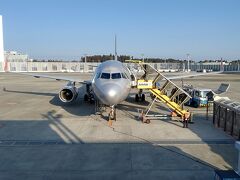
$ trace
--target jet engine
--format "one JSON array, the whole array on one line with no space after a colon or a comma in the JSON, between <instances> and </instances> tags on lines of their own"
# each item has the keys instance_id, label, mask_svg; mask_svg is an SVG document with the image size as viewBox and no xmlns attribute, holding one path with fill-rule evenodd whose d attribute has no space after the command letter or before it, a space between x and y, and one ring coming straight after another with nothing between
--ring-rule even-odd
<instances>
[{"instance_id":1,"label":"jet engine","mask_svg":"<svg viewBox=\"0 0 240 180\"><path fill-rule=\"evenodd\" d=\"M74 86L65 86L59 93L59 97L62 102L66 103L74 101L77 97L78 96L78 92L76 87Z\"/></svg>"}]
</instances>

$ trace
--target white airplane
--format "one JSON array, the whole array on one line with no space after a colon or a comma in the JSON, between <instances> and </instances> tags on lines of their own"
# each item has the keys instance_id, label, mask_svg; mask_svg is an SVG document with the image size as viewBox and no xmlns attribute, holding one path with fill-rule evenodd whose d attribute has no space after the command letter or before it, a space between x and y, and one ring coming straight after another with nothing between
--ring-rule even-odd
<instances>
[{"instance_id":1,"label":"white airplane","mask_svg":"<svg viewBox=\"0 0 240 180\"><path fill-rule=\"evenodd\" d=\"M116 42L116 37L115 39L115 59L106 61L100 64L96 69L91 80L89 81L84 81L79 78L79 79L64 77L59 77L47 75L34 74L24 73L20 73L22 74L29 75L38 78L48 78L58 80L68 81L68 83L59 93L59 97L62 102L67 103L74 101L78 95L78 90L75 85L77 83L86 84L86 93L83 100L92 102L96 100L105 105L111 108L109 115L109 119L113 119L116 120L116 111L115 107L122 102L127 98L130 92L132 85L132 81L134 76L132 72L125 65L119 61L117 61ZM203 75L207 75L204 73L202 74L186 75L182 76L172 77L167 78L168 80L175 79L179 79ZM145 101L145 96L141 91L136 96L141 98Z\"/></svg>"}]
</instances>

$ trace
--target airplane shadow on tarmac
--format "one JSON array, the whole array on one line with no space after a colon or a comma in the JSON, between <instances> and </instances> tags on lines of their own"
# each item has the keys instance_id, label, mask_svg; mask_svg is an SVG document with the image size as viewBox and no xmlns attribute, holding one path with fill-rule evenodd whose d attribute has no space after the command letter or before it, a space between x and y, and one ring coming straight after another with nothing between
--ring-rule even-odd
<instances>
[{"instance_id":1,"label":"airplane shadow on tarmac","mask_svg":"<svg viewBox=\"0 0 240 180\"><path fill-rule=\"evenodd\" d=\"M136 102L135 99L131 93L128 98L122 103L118 105L117 106L117 110L123 111L125 115L131 118L136 120L141 121L141 117L140 117L142 112L146 113L148 109L150 104L152 101L149 102L149 97L146 101L142 102ZM162 117L160 117L152 119L152 120L156 121L158 120L166 122L174 125L182 127L183 126L175 123L174 124L175 120L171 117L171 112L169 108L164 104L156 101L148 113L150 115L162 115Z\"/></svg>"},{"instance_id":2,"label":"airplane shadow on tarmac","mask_svg":"<svg viewBox=\"0 0 240 180\"><path fill-rule=\"evenodd\" d=\"M40 96L49 96L53 98L48 102L51 104L55 106L59 106L63 108L64 110L73 115L82 116L87 116L95 114L95 109L94 104L92 104L88 102L84 102L83 97L85 93L85 87L81 85L78 89L78 96L76 100L70 103L63 103L59 98L57 93L39 92L29 91L25 91L11 90L4 88L3 91L6 92L13 93L28 94ZM137 110L138 111L145 110L149 103L148 101L142 102L135 102L135 98L131 96L131 93L130 96L126 99L124 103L117 105L117 111L122 111L128 116L135 119L136 120L138 120L138 115L136 115ZM164 106L158 105L157 103L156 107L160 110L169 113L169 110ZM107 116L102 116L103 118L107 120ZM150 113L154 113L156 112L150 111Z\"/></svg>"},{"instance_id":3,"label":"airplane shadow on tarmac","mask_svg":"<svg viewBox=\"0 0 240 180\"><path fill-rule=\"evenodd\" d=\"M172 172L172 169L167 169L173 166L172 164L185 159L187 163L185 169L189 169L186 171L193 171L199 164L204 166L205 171L199 171L199 178L203 172L208 174L207 177L209 177L209 165L211 170L210 175L212 175L212 170L219 168L215 166L210 165L206 162L183 151L179 148L173 145L171 146L167 145L167 146L156 145L156 143L152 142L143 136L138 136L115 129L113 129L116 134L130 136L134 138L140 139L145 142L142 146L136 143L131 144L131 147L137 151L141 150L141 156L146 157L145 162L140 161L137 159L132 159L136 163L135 167L128 169L131 173L136 167L135 171L140 171L149 170L153 168L158 168L162 171L168 172L168 170ZM59 136L57 139L62 139L62 141L66 141L73 143L83 144L86 143L67 126L61 122L62 115L58 114L54 111L50 111L42 115L47 120L46 122L26 121L23 123L30 125L31 128L36 128L35 132L43 136L46 132L50 133L50 138L54 133L53 138ZM61 102L58 97L58 94L54 93L33 92L5 90L5 92L31 94L42 96L52 96L50 103L57 106L60 106L71 114L82 116L86 116L94 114L94 104L83 103L82 97L84 93L83 89L79 89L79 96L75 102L67 105ZM225 147L225 151L222 151L223 145L228 143L227 141L223 140L216 141L207 139L206 136L197 126L198 121L203 121L207 118L203 115L197 114L195 118L197 122L193 125L189 125L189 130L199 136L203 142L207 143L211 152L221 157L225 162L233 167L237 167L236 163L237 152L233 150L229 150ZM13 139L17 139L20 141L25 139L31 137L30 130L26 129L21 131L23 139L16 134L15 138L11 136L4 136L4 128L12 124L16 125L23 122L18 120L19 121L0 120L0 124L4 125L0 129L1 141L4 137L5 141L10 137ZM135 98L129 97L126 101L129 105L122 104L118 105L118 109L128 113L128 116L132 118L137 119L134 113L141 103L135 104L134 99ZM113 145L120 144L118 143L102 143L87 143L92 145L85 151L93 151L92 153L101 157L101 148L111 149ZM115 162L116 154L111 157L108 156L105 160L103 156L101 161L106 161L106 163ZM122 142L120 148L124 152L129 147L129 143ZM93 164L97 163L90 156L86 155L85 160ZM15 166L16 170L21 169L21 164L20 159L16 158L17 154L12 156L15 157L19 165ZM50 124L54 126L62 135L61 137L50 128ZM176 143L182 144L195 143L186 139ZM37 123L44 123L40 133L37 127ZM62 158L56 152L53 156L60 159ZM124 165L127 166L132 163L127 160ZM77 153L74 155L76 159L82 154ZM2 156L0 158L0 164L4 164ZM27 154L23 160L24 161L28 161ZM15 161L13 160L9 162L10 166ZM166 156L166 152L170 153L170 157ZM174 169L177 170L181 170L181 166ZM54 164L50 159L47 163ZM57 166L52 169L56 170L60 168ZM73 161L74 159L66 159L66 161ZM113 164L107 164L108 169ZM228 170L230 166L223 166ZM194 164L189 167L190 161ZM20 128L22 126L9 126ZM32 163L34 164L36 160L32 159ZM0 153L3 154L3 149L1 149ZM235 154L230 157L229 153ZM151 153L156 156L154 157L150 155ZM166 161L169 164L165 167ZM68 169L68 166L64 166L65 169ZM8 132L15 131L9 129ZM143 166L138 167L139 163ZM42 139L40 135L38 139ZM162 162L162 158L166 160ZM164 178L164 175L159 176ZM229 145L233 144L231 141ZM122 163L121 159L118 160ZM95 148L95 151L91 150ZM43 154L43 160L45 155ZM159 159L155 158L159 156ZM135 157L129 157L130 159ZM177 175L176 178L180 178ZM42 170L40 166L40 171ZM190 178L185 179L191 179L191 175Z\"/></svg>"},{"instance_id":4,"label":"airplane shadow on tarmac","mask_svg":"<svg viewBox=\"0 0 240 180\"><path fill-rule=\"evenodd\" d=\"M24 91L11 90L4 88L3 91L6 92L13 93L28 94L40 96L49 96L53 98L49 101L50 104L61 107L69 113L73 115L82 116L86 116L91 115L95 113L94 104L91 104L83 101L83 95L85 94L84 89L86 88L82 87L79 87L79 91L78 96L76 100L70 103L63 103L59 98L57 93L48 93L42 92Z\"/></svg>"},{"instance_id":5,"label":"airplane shadow on tarmac","mask_svg":"<svg viewBox=\"0 0 240 180\"><path fill-rule=\"evenodd\" d=\"M42 115L45 120L35 120L29 121L19 120L15 121L3 120L0 121L4 126L0 128L0 134L1 138L0 149L0 179L95 179L136 179L140 180L147 179L184 179L188 180L193 179L213 179L214 175L214 169L219 169L220 165L214 165L199 158L195 157L173 144L156 143L143 136L137 136L118 129L112 129L107 133L111 134L128 136L136 140L129 143L124 141L120 142L99 141L91 142L84 142L81 138L81 134L77 134L69 127L62 122L62 115L53 111L49 111ZM221 149L221 145L213 144L208 144L213 152L224 158L226 156ZM233 159L226 159L231 165ZM7 132L12 132L10 137Z\"/></svg>"}]
</instances>

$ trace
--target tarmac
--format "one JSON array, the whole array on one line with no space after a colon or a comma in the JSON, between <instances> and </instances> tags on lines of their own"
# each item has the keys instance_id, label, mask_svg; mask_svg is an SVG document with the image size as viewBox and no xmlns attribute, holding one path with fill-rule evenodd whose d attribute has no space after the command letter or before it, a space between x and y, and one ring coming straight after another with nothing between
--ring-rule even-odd
<instances>
[{"instance_id":1,"label":"tarmac","mask_svg":"<svg viewBox=\"0 0 240 180\"><path fill-rule=\"evenodd\" d=\"M214 179L214 169L220 169L224 170L237 168L238 153L234 146L235 140L220 129L213 126L211 116L207 117L205 108L189 108L194 113L193 124L189 124L189 128L182 128L182 123L168 117L152 120L150 124L141 123L138 111L147 107L148 103L134 103L134 90L125 102L117 106L117 121L113 123L112 127L108 127L107 114L95 115L94 104L82 102L85 88L79 85L79 95L76 101L70 104L63 104L58 97L58 92L67 82L51 80L43 78L38 79L28 76L11 73L0 73L0 179L109 179L209 179ZM223 81L231 84L229 91L224 95L239 102L240 74L222 74L222 75L192 78L184 81L195 86L216 89ZM91 74L72 73L56 73L56 75L75 76L86 80L91 78ZM169 111L165 106L160 104L155 107L152 111L168 115ZM179 85L182 81L176 81Z\"/></svg>"}]
</instances>

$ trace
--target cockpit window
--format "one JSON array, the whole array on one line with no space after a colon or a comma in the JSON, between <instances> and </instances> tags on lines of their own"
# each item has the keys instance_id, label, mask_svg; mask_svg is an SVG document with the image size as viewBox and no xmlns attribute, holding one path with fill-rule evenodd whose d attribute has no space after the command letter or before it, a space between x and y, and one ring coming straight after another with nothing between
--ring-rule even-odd
<instances>
[{"instance_id":1,"label":"cockpit window","mask_svg":"<svg viewBox=\"0 0 240 180\"><path fill-rule=\"evenodd\" d=\"M121 78L121 74L119 73L112 73L111 76L112 79L120 79Z\"/></svg>"},{"instance_id":2,"label":"cockpit window","mask_svg":"<svg viewBox=\"0 0 240 180\"><path fill-rule=\"evenodd\" d=\"M101 76L102 79L110 79L110 73L102 73Z\"/></svg>"},{"instance_id":3,"label":"cockpit window","mask_svg":"<svg viewBox=\"0 0 240 180\"><path fill-rule=\"evenodd\" d=\"M96 79L100 78L101 73L97 73L96 77L98 78Z\"/></svg>"},{"instance_id":4,"label":"cockpit window","mask_svg":"<svg viewBox=\"0 0 240 180\"><path fill-rule=\"evenodd\" d=\"M121 73L123 78L126 79L127 79L127 76L123 73Z\"/></svg>"}]
</instances>

